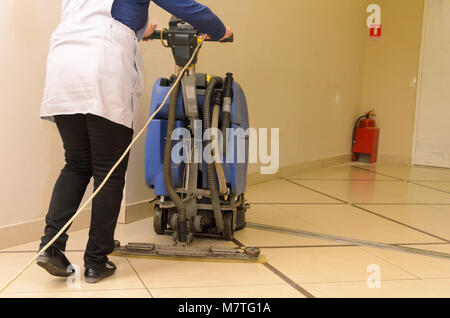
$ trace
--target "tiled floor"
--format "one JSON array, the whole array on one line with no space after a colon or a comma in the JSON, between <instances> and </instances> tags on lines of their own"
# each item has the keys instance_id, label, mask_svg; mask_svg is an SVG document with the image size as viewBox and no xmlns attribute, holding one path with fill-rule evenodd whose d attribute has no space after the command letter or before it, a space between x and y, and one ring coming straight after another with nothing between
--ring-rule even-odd
<instances>
[{"instance_id":1,"label":"tiled floor","mask_svg":"<svg viewBox=\"0 0 450 318\"><path fill-rule=\"evenodd\" d=\"M219 242L200 238L195 241L197 245L221 244L233 246L238 243L248 246L260 247L269 264L191 262L111 257L119 269L115 275L96 285L85 284L82 276L68 281L52 277L34 264L0 296L2 297L228 297L450 297L450 260L350 244L247 228L235 234L236 242ZM248 222L268 224L281 227L410 247L450 254L450 169L385 165L347 164L314 171L249 187L247 197L252 206L247 215ZM34 242L0 251L0 284L4 283L33 256L38 243ZM118 225L116 236L123 243L131 241L169 243L172 238L155 235L152 229L152 220L148 219L126 225ZM82 266L83 249L87 238L87 229L73 233L69 241L67 257L75 264Z\"/></svg>"}]
</instances>

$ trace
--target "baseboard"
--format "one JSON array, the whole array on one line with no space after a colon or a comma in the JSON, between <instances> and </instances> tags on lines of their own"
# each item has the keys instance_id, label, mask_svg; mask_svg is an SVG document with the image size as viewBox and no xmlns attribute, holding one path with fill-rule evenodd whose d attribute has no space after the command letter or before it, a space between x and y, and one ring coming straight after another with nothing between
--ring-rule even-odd
<instances>
[{"instance_id":1,"label":"baseboard","mask_svg":"<svg viewBox=\"0 0 450 318\"><path fill-rule=\"evenodd\" d=\"M378 162L376 163L382 164L401 165L411 165L412 163L412 157L410 156L403 156L393 155L379 154L378 157Z\"/></svg>"},{"instance_id":2,"label":"baseboard","mask_svg":"<svg viewBox=\"0 0 450 318\"><path fill-rule=\"evenodd\" d=\"M0 227L0 249L3 249L18 245L24 244L35 241L40 240L43 234L45 226L45 220L43 219L33 221L19 224L17 224L5 227ZM90 223L91 213L90 209L85 209L74 222L70 228L68 232L76 231L88 228Z\"/></svg>"},{"instance_id":3,"label":"baseboard","mask_svg":"<svg viewBox=\"0 0 450 318\"><path fill-rule=\"evenodd\" d=\"M45 220L42 219L13 225L5 227L0 227L0 250L11 247L39 240L43 234L45 226ZM149 200L125 206L123 221L118 223L130 223L153 216L154 208L154 204L150 198ZM85 209L73 223L68 232L79 231L90 227L91 209Z\"/></svg>"},{"instance_id":4,"label":"baseboard","mask_svg":"<svg viewBox=\"0 0 450 318\"><path fill-rule=\"evenodd\" d=\"M126 224L134 222L150 217L152 217L154 212L154 198L151 199L136 203L127 205L125 206L124 219L122 222Z\"/></svg>"},{"instance_id":5,"label":"baseboard","mask_svg":"<svg viewBox=\"0 0 450 318\"><path fill-rule=\"evenodd\" d=\"M254 173L249 173L247 177L247 185L252 185L269 181L281 178L285 178L297 175L301 173L326 167L345 163L349 162L351 158L350 153L341 155L329 158L306 162L300 163L298 164L280 167L276 174L268 175L263 175L258 172Z\"/></svg>"}]
</instances>

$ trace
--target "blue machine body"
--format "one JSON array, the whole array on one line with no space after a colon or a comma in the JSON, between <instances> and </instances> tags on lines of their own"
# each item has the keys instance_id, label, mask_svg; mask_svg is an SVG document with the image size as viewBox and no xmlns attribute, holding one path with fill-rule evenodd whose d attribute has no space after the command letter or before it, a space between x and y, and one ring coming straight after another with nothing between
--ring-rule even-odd
<instances>
[{"instance_id":1,"label":"blue machine body","mask_svg":"<svg viewBox=\"0 0 450 318\"><path fill-rule=\"evenodd\" d=\"M147 186L154 190L155 195L160 196L168 196L164 182L163 171L164 152L166 137L167 123L169 104L169 99L161 111L156 115L154 120L151 122L147 133L145 151L145 177ZM244 193L246 188L249 142L249 138L248 134L237 133L229 140L228 147L228 158L234 157L233 160L227 159L227 156L223 156L223 167L228 187L230 187L232 194L239 195ZM231 108L231 126L238 132L248 132L249 124L249 120L246 97L242 89L238 83L234 82L233 87L234 93ZM163 100L171 87L162 85L161 79L158 79L154 85L150 110L151 115L161 106ZM171 168L172 182L175 188L183 185L184 172L186 165L183 163L176 163L172 161ZM186 127L187 119L184 112L184 105L181 90L178 99L176 115L176 128ZM204 162L199 165L199 177L201 178L199 188L208 189L207 168L207 164ZM198 106L200 118L203 110L204 95L198 94Z\"/></svg>"}]
</instances>

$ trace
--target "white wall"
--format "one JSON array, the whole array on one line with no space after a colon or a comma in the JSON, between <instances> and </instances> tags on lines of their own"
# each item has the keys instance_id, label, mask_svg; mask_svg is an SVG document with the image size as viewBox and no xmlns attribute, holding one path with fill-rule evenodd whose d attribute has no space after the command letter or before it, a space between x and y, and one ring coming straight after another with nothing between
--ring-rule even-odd
<instances>
[{"instance_id":1,"label":"white wall","mask_svg":"<svg viewBox=\"0 0 450 318\"><path fill-rule=\"evenodd\" d=\"M418 103L417 107L414 158L415 164L450 168L450 89L450 63L449 59L450 45L448 38L450 31L450 2L445 0L426 1L421 70Z\"/></svg>"}]
</instances>

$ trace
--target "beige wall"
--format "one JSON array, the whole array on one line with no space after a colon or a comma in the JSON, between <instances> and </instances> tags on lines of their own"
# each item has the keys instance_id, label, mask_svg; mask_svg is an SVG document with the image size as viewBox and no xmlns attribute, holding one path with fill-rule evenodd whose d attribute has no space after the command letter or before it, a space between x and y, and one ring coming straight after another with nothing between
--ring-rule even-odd
<instances>
[{"instance_id":1,"label":"beige wall","mask_svg":"<svg viewBox=\"0 0 450 318\"><path fill-rule=\"evenodd\" d=\"M52 187L62 163L61 143L55 128L39 119L39 109L44 84L46 60L50 34L59 22L60 0L29 0L25 1L9 0L2 0L2 8L0 12L0 91L2 116L0 116L1 149L0 166L0 198L1 202L0 219L0 227L42 218L47 208Z\"/></svg>"},{"instance_id":2,"label":"beige wall","mask_svg":"<svg viewBox=\"0 0 450 318\"><path fill-rule=\"evenodd\" d=\"M371 109L375 109L377 114L376 121L381 130L379 154L381 160L409 163L411 161L417 88L415 82L418 76L419 59L420 55L424 0L376 0L366 2L380 4L382 12L383 35L381 40L368 40L368 30L365 45L365 54L361 114Z\"/></svg>"},{"instance_id":3,"label":"beige wall","mask_svg":"<svg viewBox=\"0 0 450 318\"><path fill-rule=\"evenodd\" d=\"M352 124L360 109L365 41L365 1L349 0L245 0L209 1L202 1L210 6L236 31L236 43L232 45L206 44L202 51L199 70L221 75L232 70L247 93L252 127L280 128L281 143L280 156L281 166L287 166L349 153ZM47 208L52 188L63 162L61 143L54 125L39 120L39 107L42 94L49 37L59 20L60 0L3 0L0 15L0 50L2 111L0 130L2 138L0 193L2 205L0 212L0 227L43 218ZM141 44L145 61L146 91L141 99L140 120L137 127L142 127L148 116L151 88L158 75L169 76L173 69L171 54L158 43ZM144 182L144 141L142 138L133 151L127 177L126 204L147 200L151 195ZM152 11L153 20L162 26L167 24L168 16L155 7ZM258 166L251 166L250 172L258 171Z\"/></svg>"}]
</instances>

